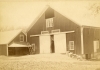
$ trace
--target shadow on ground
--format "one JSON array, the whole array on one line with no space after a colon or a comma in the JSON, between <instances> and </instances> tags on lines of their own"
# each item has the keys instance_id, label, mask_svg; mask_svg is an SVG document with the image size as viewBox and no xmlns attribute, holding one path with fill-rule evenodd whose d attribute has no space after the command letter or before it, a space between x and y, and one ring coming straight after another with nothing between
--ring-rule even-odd
<instances>
[{"instance_id":1,"label":"shadow on ground","mask_svg":"<svg viewBox=\"0 0 100 70\"><path fill-rule=\"evenodd\" d=\"M95 69L98 70L100 70L100 68Z\"/></svg>"}]
</instances>

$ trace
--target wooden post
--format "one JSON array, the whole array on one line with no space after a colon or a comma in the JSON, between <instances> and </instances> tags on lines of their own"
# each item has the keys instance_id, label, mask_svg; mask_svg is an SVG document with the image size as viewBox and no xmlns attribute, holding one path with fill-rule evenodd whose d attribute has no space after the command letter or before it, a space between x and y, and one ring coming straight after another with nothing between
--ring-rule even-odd
<instances>
[{"instance_id":1,"label":"wooden post","mask_svg":"<svg viewBox=\"0 0 100 70\"><path fill-rule=\"evenodd\" d=\"M27 33L26 35L26 43L27 41Z\"/></svg>"},{"instance_id":2,"label":"wooden post","mask_svg":"<svg viewBox=\"0 0 100 70\"><path fill-rule=\"evenodd\" d=\"M7 51L7 57L8 55L8 44L6 45Z\"/></svg>"},{"instance_id":3,"label":"wooden post","mask_svg":"<svg viewBox=\"0 0 100 70\"><path fill-rule=\"evenodd\" d=\"M81 53L84 54L84 49L83 38L83 27L81 27Z\"/></svg>"}]
</instances>

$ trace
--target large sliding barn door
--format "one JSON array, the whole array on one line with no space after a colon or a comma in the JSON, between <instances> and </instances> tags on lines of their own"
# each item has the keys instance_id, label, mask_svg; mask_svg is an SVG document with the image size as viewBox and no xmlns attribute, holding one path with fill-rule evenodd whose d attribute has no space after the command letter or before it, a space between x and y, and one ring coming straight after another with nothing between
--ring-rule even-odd
<instances>
[{"instance_id":1,"label":"large sliding barn door","mask_svg":"<svg viewBox=\"0 0 100 70\"><path fill-rule=\"evenodd\" d=\"M40 36L40 53L50 53L50 46L51 44L50 35L43 35L45 36Z\"/></svg>"},{"instance_id":2,"label":"large sliding barn door","mask_svg":"<svg viewBox=\"0 0 100 70\"><path fill-rule=\"evenodd\" d=\"M54 41L55 49L55 53L66 53L66 34L55 34L54 37Z\"/></svg>"}]
</instances>

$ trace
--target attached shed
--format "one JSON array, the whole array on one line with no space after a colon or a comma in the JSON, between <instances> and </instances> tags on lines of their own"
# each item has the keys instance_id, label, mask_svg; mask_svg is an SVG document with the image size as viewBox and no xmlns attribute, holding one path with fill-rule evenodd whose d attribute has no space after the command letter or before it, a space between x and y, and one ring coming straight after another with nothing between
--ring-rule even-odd
<instances>
[{"instance_id":1,"label":"attached shed","mask_svg":"<svg viewBox=\"0 0 100 70\"><path fill-rule=\"evenodd\" d=\"M28 49L29 45L27 45L26 40L26 34L21 31L23 30L12 30L10 31L0 32L0 55L7 55L5 56L12 55L18 55L29 54L29 50Z\"/></svg>"}]
</instances>

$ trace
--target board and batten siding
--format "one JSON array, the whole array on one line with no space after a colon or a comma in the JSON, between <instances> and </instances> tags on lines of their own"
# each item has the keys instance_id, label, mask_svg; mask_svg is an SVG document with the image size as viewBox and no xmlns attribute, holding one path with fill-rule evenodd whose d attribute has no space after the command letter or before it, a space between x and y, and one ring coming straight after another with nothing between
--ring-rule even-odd
<instances>
[{"instance_id":1,"label":"board and batten siding","mask_svg":"<svg viewBox=\"0 0 100 70\"><path fill-rule=\"evenodd\" d=\"M85 27L83 30L83 36L84 40L83 38L84 48L84 53L86 54L90 54L94 53L94 41L99 41L99 53L100 51L100 29L92 27Z\"/></svg>"},{"instance_id":2,"label":"board and batten siding","mask_svg":"<svg viewBox=\"0 0 100 70\"><path fill-rule=\"evenodd\" d=\"M27 41L30 42L31 42L31 38L30 35L36 35L41 34L41 31L45 31L46 29L46 24L45 26L46 23L45 18L45 14L43 14L38 20L27 33Z\"/></svg>"},{"instance_id":3,"label":"board and batten siding","mask_svg":"<svg viewBox=\"0 0 100 70\"><path fill-rule=\"evenodd\" d=\"M20 43L18 42L22 43L24 42L22 42L20 42L20 35L24 35L24 41L25 43L26 41L26 35L25 34L21 32L21 33L16 36L8 45L8 46L14 42L16 43Z\"/></svg>"},{"instance_id":4,"label":"board and batten siding","mask_svg":"<svg viewBox=\"0 0 100 70\"><path fill-rule=\"evenodd\" d=\"M41 53L40 52L40 45L39 36L34 36L36 37L31 37L31 41L30 44L35 44L35 54Z\"/></svg>"},{"instance_id":5,"label":"board and batten siding","mask_svg":"<svg viewBox=\"0 0 100 70\"><path fill-rule=\"evenodd\" d=\"M54 26L47 29L46 27L46 19L48 19L44 17L46 16L45 11L39 19L37 19L36 24L35 22L31 29L27 32L27 41L30 43L34 42L32 41L32 37L29 36L32 35L36 35L41 34L41 31L44 31L49 30L47 31L51 32L51 30L60 29L61 32L70 31L75 31L75 32L74 36L73 34L68 34L68 37L67 35L66 39L70 39L68 40L67 41L67 45L69 40L73 38L74 40L75 38L75 46L77 49L75 50L78 50L74 53L81 54L81 37L80 26L76 23L72 21L66 17L54 10L54 12L53 16L49 16L50 19L50 17L53 18ZM48 13L48 11L50 8L46 10L46 13ZM53 10L52 8L51 10Z\"/></svg>"},{"instance_id":6,"label":"board and batten siding","mask_svg":"<svg viewBox=\"0 0 100 70\"><path fill-rule=\"evenodd\" d=\"M8 46L6 44L4 45L0 45L0 55L4 55L8 56L8 48L7 50Z\"/></svg>"},{"instance_id":7,"label":"board and batten siding","mask_svg":"<svg viewBox=\"0 0 100 70\"><path fill-rule=\"evenodd\" d=\"M75 54L79 54L80 55L82 50L81 49L81 37L79 29L80 31L80 28L75 31L77 32L66 34L66 41L67 45L66 43L67 47L67 51L73 52ZM70 50L69 47L69 41L74 41L74 50Z\"/></svg>"}]
</instances>

